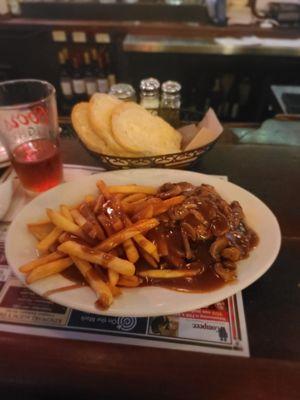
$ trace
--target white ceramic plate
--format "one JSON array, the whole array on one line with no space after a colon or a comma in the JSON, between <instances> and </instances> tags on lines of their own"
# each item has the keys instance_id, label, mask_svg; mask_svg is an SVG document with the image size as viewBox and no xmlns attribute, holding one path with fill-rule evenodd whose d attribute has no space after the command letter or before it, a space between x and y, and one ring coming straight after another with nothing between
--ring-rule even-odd
<instances>
[{"instance_id":1,"label":"white ceramic plate","mask_svg":"<svg viewBox=\"0 0 300 400\"><path fill-rule=\"evenodd\" d=\"M233 184L211 176L185 171L161 169L137 169L133 170L106 172L86 177L80 180L63 184L39 196L29 203L17 216L9 228L6 241L6 253L7 259L15 274L24 283L24 276L17 270L20 265L35 258L35 239L27 232L26 223L39 220L45 216L45 207L56 208L62 203L71 204L81 201L84 195L97 192L95 183L100 178L110 185L133 183L158 186L166 182L173 182L186 181L196 185L203 183L213 185L220 194L228 201L238 200L243 208L249 225L258 233L260 240L258 245L251 253L249 258L238 263L238 280L234 283L213 291L204 293L182 293L158 287L147 287L131 289L124 289L122 295L116 299L108 311L100 311L94 306L95 296L89 287L53 294L50 299L55 302L76 309L92 313L122 316L151 316L172 314L192 310L215 303L243 289L252 283L265 273L275 260L280 247L281 237L278 223L272 212L257 198L245 190ZM57 275L29 285L30 289L41 295L49 290L71 284L68 280L61 276Z\"/></svg>"}]
</instances>

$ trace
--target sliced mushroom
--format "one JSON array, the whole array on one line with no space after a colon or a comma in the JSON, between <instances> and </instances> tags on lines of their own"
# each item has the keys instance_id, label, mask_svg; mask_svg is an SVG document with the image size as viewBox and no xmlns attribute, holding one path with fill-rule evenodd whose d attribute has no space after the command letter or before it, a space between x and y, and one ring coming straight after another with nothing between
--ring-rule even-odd
<instances>
[{"instance_id":1,"label":"sliced mushroom","mask_svg":"<svg viewBox=\"0 0 300 400\"><path fill-rule=\"evenodd\" d=\"M162 199L166 199L181 194L182 191L180 186L177 184L176 184L167 183L160 187L160 188L158 192L158 197L160 197Z\"/></svg>"},{"instance_id":2,"label":"sliced mushroom","mask_svg":"<svg viewBox=\"0 0 300 400\"><path fill-rule=\"evenodd\" d=\"M168 211L169 218L174 221L183 219L189 215L190 211L190 209L194 207L194 205L190 204L186 204L184 203L179 205L171 207Z\"/></svg>"},{"instance_id":3,"label":"sliced mushroom","mask_svg":"<svg viewBox=\"0 0 300 400\"><path fill-rule=\"evenodd\" d=\"M214 269L217 274L221 278L226 282L232 281L236 279L236 271L232 269L226 268L221 264L223 263L217 263L215 264L214 265Z\"/></svg>"},{"instance_id":4,"label":"sliced mushroom","mask_svg":"<svg viewBox=\"0 0 300 400\"><path fill-rule=\"evenodd\" d=\"M197 239L197 235L194 227L193 226L186 222L182 222L181 225L182 229L184 229L188 237L193 241L195 241Z\"/></svg>"},{"instance_id":5,"label":"sliced mushroom","mask_svg":"<svg viewBox=\"0 0 300 400\"><path fill-rule=\"evenodd\" d=\"M191 209L190 212L199 222L205 225L207 225L208 221L205 219L203 215L199 210Z\"/></svg>"},{"instance_id":6,"label":"sliced mushroom","mask_svg":"<svg viewBox=\"0 0 300 400\"><path fill-rule=\"evenodd\" d=\"M190 260L191 259L193 258L193 253L192 253L189 241L188 235L183 223L181 227L181 233L183 241L184 248L185 250L185 254L186 258ZM190 224L185 224L188 225Z\"/></svg>"},{"instance_id":7,"label":"sliced mushroom","mask_svg":"<svg viewBox=\"0 0 300 400\"><path fill-rule=\"evenodd\" d=\"M213 258L218 261L221 257L221 252L227 247L228 243L228 241L226 237L220 237L213 242L210 247L210 253Z\"/></svg>"},{"instance_id":8,"label":"sliced mushroom","mask_svg":"<svg viewBox=\"0 0 300 400\"><path fill-rule=\"evenodd\" d=\"M222 263L224 267L229 269L236 270L236 264L232 261L224 260Z\"/></svg>"},{"instance_id":9,"label":"sliced mushroom","mask_svg":"<svg viewBox=\"0 0 300 400\"><path fill-rule=\"evenodd\" d=\"M211 222L211 226L210 227L213 234L214 235L220 237L218 236L223 236L229 230L229 226L228 222L226 218L223 214L219 213Z\"/></svg>"},{"instance_id":10,"label":"sliced mushroom","mask_svg":"<svg viewBox=\"0 0 300 400\"><path fill-rule=\"evenodd\" d=\"M211 238L211 233L208 227L207 227L201 223L200 223L195 226L195 227L197 238L197 240L207 240Z\"/></svg>"},{"instance_id":11,"label":"sliced mushroom","mask_svg":"<svg viewBox=\"0 0 300 400\"><path fill-rule=\"evenodd\" d=\"M241 255L241 251L236 247L227 247L221 252L221 256L226 259L232 261L237 261L240 259Z\"/></svg>"}]
</instances>

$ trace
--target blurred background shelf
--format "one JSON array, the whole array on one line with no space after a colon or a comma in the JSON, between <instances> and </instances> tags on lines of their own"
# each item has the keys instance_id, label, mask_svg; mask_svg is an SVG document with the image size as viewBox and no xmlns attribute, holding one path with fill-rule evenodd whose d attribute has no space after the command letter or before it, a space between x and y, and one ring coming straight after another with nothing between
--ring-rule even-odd
<instances>
[{"instance_id":1,"label":"blurred background shelf","mask_svg":"<svg viewBox=\"0 0 300 400\"><path fill-rule=\"evenodd\" d=\"M300 46L290 47L284 47L279 45L281 44L271 46L261 45L241 45L219 44L211 38L193 38L193 40L189 40L189 38L184 38L163 36L127 35L124 40L123 45L124 51L130 52L153 53L172 53L195 54L209 54L229 56L230 55L252 55L275 56L300 57Z\"/></svg>"},{"instance_id":2,"label":"blurred background shelf","mask_svg":"<svg viewBox=\"0 0 300 400\"><path fill-rule=\"evenodd\" d=\"M288 27L274 27L270 29L261 28L258 24L247 26L242 25L230 26L220 26L205 24L198 22L175 22L167 21L163 22L159 21L136 21L132 20L122 21L117 21L113 19L101 20L87 20L83 18L66 18L70 15L63 15L63 19L52 19L45 13L45 18L21 18L17 17L0 19L0 29L13 28L18 29L26 29L41 28L50 30L60 28L70 31L79 28L91 32L99 30L106 32L116 32L149 35L167 35L173 37L199 37L204 38L223 37L227 36L234 37L239 37L255 35L260 37L279 38L285 39L290 38L300 38L300 28Z\"/></svg>"}]
</instances>

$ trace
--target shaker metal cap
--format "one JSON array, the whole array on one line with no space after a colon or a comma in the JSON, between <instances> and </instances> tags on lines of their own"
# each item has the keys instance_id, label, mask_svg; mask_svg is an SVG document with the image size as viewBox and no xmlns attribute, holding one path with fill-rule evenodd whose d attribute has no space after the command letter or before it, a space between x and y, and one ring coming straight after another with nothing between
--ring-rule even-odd
<instances>
[{"instance_id":1,"label":"shaker metal cap","mask_svg":"<svg viewBox=\"0 0 300 400\"><path fill-rule=\"evenodd\" d=\"M120 99L124 98L128 98L134 95L135 94L135 90L134 89L130 84L124 83L119 83L111 86L109 94L113 95L119 98Z\"/></svg>"},{"instance_id":2,"label":"shaker metal cap","mask_svg":"<svg viewBox=\"0 0 300 400\"><path fill-rule=\"evenodd\" d=\"M155 78L151 77L146 79L141 80L140 85L140 90L145 91L158 91L160 87L160 82Z\"/></svg>"},{"instance_id":3,"label":"shaker metal cap","mask_svg":"<svg viewBox=\"0 0 300 400\"><path fill-rule=\"evenodd\" d=\"M164 82L162 85L162 90L164 93L173 94L180 92L181 88L181 84L176 81L172 81L171 80Z\"/></svg>"}]
</instances>

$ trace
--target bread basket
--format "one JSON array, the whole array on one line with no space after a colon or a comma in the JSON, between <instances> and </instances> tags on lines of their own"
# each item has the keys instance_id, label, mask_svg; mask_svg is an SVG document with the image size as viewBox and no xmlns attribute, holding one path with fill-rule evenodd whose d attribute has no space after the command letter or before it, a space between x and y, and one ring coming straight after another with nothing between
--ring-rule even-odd
<instances>
[{"instance_id":1,"label":"bread basket","mask_svg":"<svg viewBox=\"0 0 300 400\"><path fill-rule=\"evenodd\" d=\"M87 149L98 161L101 166L108 170L122 169L141 168L176 168L180 169L189 167L198 162L202 155L206 152L211 149L216 141L214 141L208 145L204 146L191 150L178 153L157 156L133 158L125 157L112 156L100 154L91 151Z\"/></svg>"},{"instance_id":2,"label":"bread basket","mask_svg":"<svg viewBox=\"0 0 300 400\"><path fill-rule=\"evenodd\" d=\"M154 156L136 157L130 157L116 156L101 154L92 151L85 146L83 142L78 138L83 146L98 162L102 166L108 170L140 168L168 168L181 169L190 167L198 163L202 155L211 149L217 141L223 129L213 110L209 109L200 122L191 124L184 124L179 130L183 137L184 150L178 153ZM78 137L70 124L68 127L76 137Z\"/></svg>"}]
</instances>

